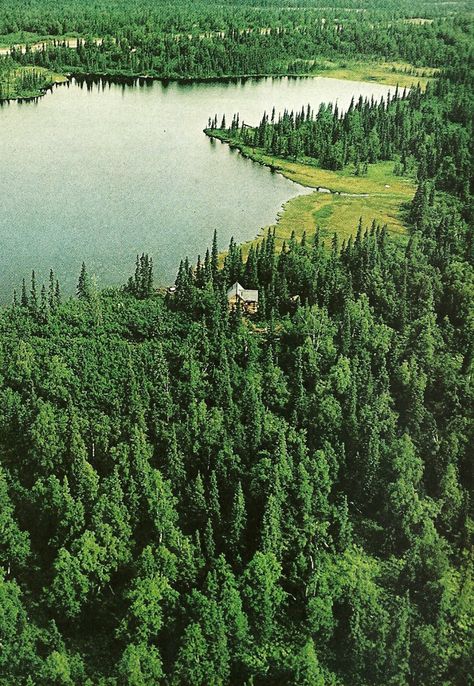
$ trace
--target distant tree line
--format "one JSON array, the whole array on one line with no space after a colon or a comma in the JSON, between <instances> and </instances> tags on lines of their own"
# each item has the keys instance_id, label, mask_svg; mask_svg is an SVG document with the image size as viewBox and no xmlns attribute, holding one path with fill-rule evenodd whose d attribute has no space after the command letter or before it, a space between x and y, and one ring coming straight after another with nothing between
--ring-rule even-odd
<instances>
[{"instance_id":1,"label":"distant tree line","mask_svg":"<svg viewBox=\"0 0 474 686\"><path fill-rule=\"evenodd\" d=\"M188 2L174 4L171 8L163 3L138 3L131 0L110 4L107 13L81 0L66 3L62 9L52 5L42 7L35 3L25 10L22 4L15 3L0 11L0 26L6 34L17 35L20 30L52 35L55 42L46 42L40 50L13 50L12 55L19 64L32 64L63 72L121 75L145 75L162 78L205 78L238 75L306 73L328 58L358 59L365 58L404 60L420 66L445 66L455 59L460 41L467 50L472 37L469 18L460 16L446 17L424 23L409 22L404 18L417 10L423 15L424 3L417 4L409 11L393 2L383 11L381 2L357 12L350 7L329 9L315 5L281 9L272 2L257 9L241 3L217 8L214 3L192 5ZM62 36L66 31L81 35L76 48L69 48Z\"/></svg>"}]
</instances>

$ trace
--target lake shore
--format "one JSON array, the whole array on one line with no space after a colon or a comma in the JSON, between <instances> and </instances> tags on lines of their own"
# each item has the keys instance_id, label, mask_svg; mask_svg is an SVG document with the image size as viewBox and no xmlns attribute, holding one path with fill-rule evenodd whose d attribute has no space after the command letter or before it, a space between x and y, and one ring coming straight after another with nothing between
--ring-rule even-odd
<instances>
[{"instance_id":1,"label":"lake shore","mask_svg":"<svg viewBox=\"0 0 474 686\"><path fill-rule=\"evenodd\" d=\"M369 165L366 175L356 176L349 167L337 172L319 168L313 159L292 161L265 154L263 150L243 145L237 142L224 131L205 129L204 133L212 140L218 140L237 151L244 157L258 163L306 188L315 188L313 193L296 196L285 203L273 225L263 227L256 238L243 245L244 256L251 245L259 244L268 228L274 229L278 247L288 240L293 232L300 239L304 233L310 237L319 225L323 237L329 243L335 232L343 240L356 233L360 218L364 226L370 226L374 221L381 226L386 225L389 232L401 240L406 236L405 220L406 208L414 196L416 185L412 179L393 175L394 161L385 161Z\"/></svg>"},{"instance_id":2,"label":"lake shore","mask_svg":"<svg viewBox=\"0 0 474 686\"><path fill-rule=\"evenodd\" d=\"M120 283L129 255L145 249L154 256L164 285L172 282L180 255L187 254L192 258L201 253L215 228L220 236L220 248L225 249L231 237L241 245L255 238L261 227L274 225L283 205L285 209L277 225L280 243L292 232L312 234L318 223L329 238L335 228L341 236L356 229L360 215L366 225L374 219L381 225L388 223L393 231L404 231L399 213L400 199L384 198L383 213L376 206L376 198L362 197L368 193L388 193L380 179L391 185L393 166L391 162L358 179L351 172L327 174L313 165L272 159L273 166L286 165L285 174L270 173L216 142L212 145L201 131L217 104L229 115L238 110L247 122L258 122L264 108L297 108L309 100L316 110L324 101L337 100L342 111L349 107L352 98L387 98L389 87L331 79L287 79L282 78L186 87L149 82L142 88L88 80L73 80L36 107L4 107L3 115L11 133L3 145L12 165L4 184L6 198L21 192L26 204L20 213L14 203L6 203L5 236L11 236L10 225L19 226L14 235L22 236L22 245L35 244L34 255L25 249L25 265L34 263L37 275L47 273L54 255L65 293L76 288L64 275L77 273L77 249L90 269L109 285ZM8 246L9 254L17 254L19 241L12 237ZM60 193L74 199L73 203L54 203ZM21 158L31 159L33 172L26 174ZM18 285L18 276L4 279L9 290ZM314 192L317 187L359 197ZM50 140L54 137L56 149L53 165L50 156ZM113 267L103 271L103 263L113 255ZM29 141L21 154L21 140ZM88 237L78 242L78 234Z\"/></svg>"},{"instance_id":3,"label":"lake shore","mask_svg":"<svg viewBox=\"0 0 474 686\"><path fill-rule=\"evenodd\" d=\"M50 85L67 81L71 77L88 79L106 79L111 81L131 83L137 81L159 81L165 83L180 83L184 84L222 82L230 82L234 80L268 78L333 78L341 80L358 81L396 87L403 89L419 85L423 91L430 80L436 76L437 70L429 67L417 67L406 62L382 62L345 60L341 58L340 60L302 61L302 70L295 72L290 71L232 75L187 76L134 73L116 72L94 72L68 69L56 74L57 78ZM25 44L16 44L15 47L24 53L27 47L33 51L41 49L45 44L65 42L72 50L77 46L79 38L75 37L64 37L66 38ZM16 94L8 98L0 97L0 101L8 99L13 100L33 99L42 95L50 88L48 87L41 92ZM9 55L10 49L6 47L0 47L0 57ZM31 67L19 66L18 69L27 69Z\"/></svg>"}]
</instances>

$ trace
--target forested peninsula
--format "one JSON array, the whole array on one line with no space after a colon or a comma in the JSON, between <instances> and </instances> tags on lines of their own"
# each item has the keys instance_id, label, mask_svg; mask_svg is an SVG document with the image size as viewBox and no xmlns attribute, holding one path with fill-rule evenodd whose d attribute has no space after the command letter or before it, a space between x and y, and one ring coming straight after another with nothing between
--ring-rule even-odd
<instances>
[{"instance_id":1,"label":"forested peninsula","mask_svg":"<svg viewBox=\"0 0 474 686\"><path fill-rule=\"evenodd\" d=\"M308 106L296 112L264 113L258 126L251 126L240 120L239 113L234 114L231 123L215 115L204 131L210 138L219 140L238 150L245 156L278 172L302 185L330 192L329 196L316 192L309 196L297 197L289 202L276 227L278 247L294 232L299 239L304 232L312 233L316 224L329 242L335 229L342 238L352 240L358 220L362 217L386 226L394 238L404 237L407 222L415 216L406 210L416 194L415 205L436 189L467 199L470 193L471 139L469 135L469 105L461 117L467 126L456 126L451 108L454 101L459 108L470 99L471 79L454 80L451 73L443 73L423 91L419 86L408 91L395 88L393 94L378 102L365 100L352 101L346 113L340 113L337 104L323 104L316 113Z\"/></svg>"},{"instance_id":2,"label":"forested peninsula","mask_svg":"<svg viewBox=\"0 0 474 686\"><path fill-rule=\"evenodd\" d=\"M474 316L472 132L474 110L472 20L466 3L372 2L368 11L352 0L326 6L310 1L219 6L102 0L100 7L81 0L6 2L0 10L0 25L7 44L88 35L73 49L49 42L42 48L6 56L1 68L73 71L209 76L222 73L291 71L289 65L367 55L427 65L439 70L427 85L396 91L384 102L355 101L344 114L329 105L313 110L262 113L260 124L211 117L206 132L287 173L342 185L369 186L409 183L400 236L382 222L350 221L334 234L320 212L287 234L271 229L249 246L232 243L223 255L216 235L205 255L183 257L173 287L156 288L152 256L140 254L121 288L100 288L83 263L74 297L65 297L53 270L47 284L26 276L0 315L0 685L5 686L281 686L470 686L474 653L473 522L473 362Z\"/></svg>"}]
</instances>

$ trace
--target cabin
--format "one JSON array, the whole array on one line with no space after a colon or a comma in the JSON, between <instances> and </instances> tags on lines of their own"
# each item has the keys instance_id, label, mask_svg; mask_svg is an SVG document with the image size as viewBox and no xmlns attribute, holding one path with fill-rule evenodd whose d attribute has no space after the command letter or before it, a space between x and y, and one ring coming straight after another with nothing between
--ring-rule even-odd
<instances>
[{"instance_id":1,"label":"cabin","mask_svg":"<svg viewBox=\"0 0 474 686\"><path fill-rule=\"evenodd\" d=\"M248 314L253 314L257 312L258 308L258 290L250 289L244 289L237 281L227 290L227 297L229 309L232 310L236 308L239 302L242 311Z\"/></svg>"}]
</instances>

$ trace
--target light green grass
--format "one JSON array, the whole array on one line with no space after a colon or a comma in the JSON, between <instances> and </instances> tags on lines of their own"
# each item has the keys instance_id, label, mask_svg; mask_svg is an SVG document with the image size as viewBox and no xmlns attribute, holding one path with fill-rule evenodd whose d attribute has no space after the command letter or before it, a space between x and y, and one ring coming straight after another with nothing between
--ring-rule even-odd
<instances>
[{"instance_id":1,"label":"light green grass","mask_svg":"<svg viewBox=\"0 0 474 686\"><path fill-rule=\"evenodd\" d=\"M406 240L406 232L404 224L405 202L411 200L412 196L400 197L381 197L376 195L368 197L353 197L325 194L316 191L308 195L300 195L288 201L283 207L275 224L262 229L258 237L242 246L244 258L251 245L258 245L269 228L275 231L277 249L281 247L284 241L288 242L293 231L299 240L305 231L308 238L315 234L316 226L320 228L322 237L328 245L331 241L335 232L341 241L355 235L361 218L364 227L370 227L373 221L380 226L386 225L390 234L400 240Z\"/></svg>"},{"instance_id":2,"label":"light green grass","mask_svg":"<svg viewBox=\"0 0 474 686\"><path fill-rule=\"evenodd\" d=\"M328 61L315 62L311 74L332 78L359 81L375 82L380 84L398 86L402 89L418 85L424 90L427 84L437 73L436 69L428 67L416 67L409 63L400 61L380 62L358 61Z\"/></svg>"},{"instance_id":3,"label":"light green grass","mask_svg":"<svg viewBox=\"0 0 474 686\"><path fill-rule=\"evenodd\" d=\"M284 205L276 223L270 227L275 229L277 246L288 240L293 232L300 239L304 231L310 237L319 225L325 238L329 242L336 231L342 241L356 233L360 217L364 226L370 226L374 221L381 226L386 225L389 232L401 240L405 235L405 215L416 189L414 181L408 178L393 175L394 161L385 161L370 165L365 176L354 176L352 164L339 172L318 168L313 160L292 161L267 155L261 150L231 143L234 147L238 147L245 156L280 173L284 176L308 188L328 188L332 193L315 192L293 198ZM268 227L265 227L257 238L242 246L245 257L251 244L256 244L261 240ZM213 136L228 143L228 137L220 132L212 132Z\"/></svg>"},{"instance_id":4,"label":"light green grass","mask_svg":"<svg viewBox=\"0 0 474 686\"><path fill-rule=\"evenodd\" d=\"M288 240L294 230L297 237L301 237L304 231L309 236L314 234L317 225L323 230L323 235L330 239L335 232L343 240L356 233L360 217L364 226L370 226L373 220L381 226L386 225L390 233L401 237L405 232L403 221L403 203L399 197L385 197L382 202L380 196L360 197L355 198L346 196L323 194L316 192L309 195L297 196L286 203L275 225L277 241Z\"/></svg>"}]
</instances>

